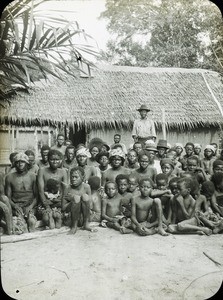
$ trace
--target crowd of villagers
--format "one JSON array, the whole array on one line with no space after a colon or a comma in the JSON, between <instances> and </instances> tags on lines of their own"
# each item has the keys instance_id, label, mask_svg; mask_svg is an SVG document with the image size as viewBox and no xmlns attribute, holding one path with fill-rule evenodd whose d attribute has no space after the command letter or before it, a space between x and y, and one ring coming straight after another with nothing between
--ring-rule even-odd
<instances>
[{"instance_id":1,"label":"crowd of villagers","mask_svg":"<svg viewBox=\"0 0 223 300\"><path fill-rule=\"evenodd\" d=\"M41 159L37 160L33 151L15 152L10 154L11 165L7 167L0 177L0 200L1 234L18 234L40 230L37 224L42 224L42 228L49 230L63 226L70 226L69 234L75 234L79 227L92 232L97 230L97 225L106 228L111 228L118 231L122 234L134 233L143 236L151 235L157 233L161 235L192 233L206 235L223 233L223 154L218 152L216 143L204 146L187 142L185 146L178 142L171 146L164 140L158 140L157 144L152 140L148 140L143 143L137 141L129 148L121 142L121 136L117 133L111 146L103 142L92 144L87 148L83 143L74 148L71 142L60 133L57 137L57 144L50 148L47 144L41 147Z\"/></svg>"}]
</instances>

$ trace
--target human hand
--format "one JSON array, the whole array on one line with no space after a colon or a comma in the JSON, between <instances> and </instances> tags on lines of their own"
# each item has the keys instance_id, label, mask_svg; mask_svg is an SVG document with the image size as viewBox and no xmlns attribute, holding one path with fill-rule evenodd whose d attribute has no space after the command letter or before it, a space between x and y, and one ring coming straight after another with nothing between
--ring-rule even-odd
<instances>
[{"instance_id":1,"label":"human hand","mask_svg":"<svg viewBox=\"0 0 223 300\"><path fill-rule=\"evenodd\" d=\"M146 231L144 226L137 226L137 230L140 235L146 235Z\"/></svg>"},{"instance_id":2,"label":"human hand","mask_svg":"<svg viewBox=\"0 0 223 300\"><path fill-rule=\"evenodd\" d=\"M17 215L23 215L23 211L21 207L15 204L14 207L15 210Z\"/></svg>"},{"instance_id":3,"label":"human hand","mask_svg":"<svg viewBox=\"0 0 223 300\"><path fill-rule=\"evenodd\" d=\"M24 208L24 215L27 216L28 216L29 212L33 209L32 208L31 206L28 206Z\"/></svg>"}]
</instances>

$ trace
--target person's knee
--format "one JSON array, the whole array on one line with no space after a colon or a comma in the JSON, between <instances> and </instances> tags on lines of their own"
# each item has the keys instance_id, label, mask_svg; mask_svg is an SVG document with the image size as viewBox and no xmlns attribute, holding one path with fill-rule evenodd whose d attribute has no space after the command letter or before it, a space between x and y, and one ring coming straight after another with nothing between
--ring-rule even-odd
<instances>
[{"instance_id":1,"label":"person's knee","mask_svg":"<svg viewBox=\"0 0 223 300\"><path fill-rule=\"evenodd\" d=\"M178 223L177 226L177 230L182 231L185 229L185 225L182 223Z\"/></svg>"},{"instance_id":2,"label":"person's knee","mask_svg":"<svg viewBox=\"0 0 223 300\"><path fill-rule=\"evenodd\" d=\"M0 201L6 205L9 206L11 206L9 200L7 196L3 195L0 196Z\"/></svg>"},{"instance_id":3,"label":"person's knee","mask_svg":"<svg viewBox=\"0 0 223 300\"><path fill-rule=\"evenodd\" d=\"M84 202L88 202L90 199L89 195L85 194L84 193L81 197L81 200Z\"/></svg>"},{"instance_id":4,"label":"person's knee","mask_svg":"<svg viewBox=\"0 0 223 300\"><path fill-rule=\"evenodd\" d=\"M154 204L157 206L161 206L161 200L158 198L154 198Z\"/></svg>"}]
</instances>

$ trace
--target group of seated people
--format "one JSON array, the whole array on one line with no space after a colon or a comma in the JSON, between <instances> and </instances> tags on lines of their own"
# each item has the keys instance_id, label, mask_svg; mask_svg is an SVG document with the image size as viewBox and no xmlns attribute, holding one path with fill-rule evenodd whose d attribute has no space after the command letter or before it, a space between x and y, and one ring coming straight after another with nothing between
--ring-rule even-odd
<instances>
[{"instance_id":1,"label":"group of seated people","mask_svg":"<svg viewBox=\"0 0 223 300\"><path fill-rule=\"evenodd\" d=\"M177 143L172 146L165 140L158 140L157 144L152 140L148 140L143 144L137 141L128 148L122 143L120 134L114 135L114 144L108 145L102 141L92 140L87 148L83 143L74 148L70 140L65 142L64 134L58 134L57 139L57 144L52 147L44 144L41 148L41 160L35 160L35 154L31 149L24 152L14 152L10 154L11 166L6 168L5 173L0 173L0 204L1 234L21 234L25 232L32 232L36 230L38 220L47 229L61 228L61 226L70 226L70 234L75 234L79 227L93 232L97 230L95 226L91 226L91 222L97 222L100 227L115 229L123 234L134 232L142 236L158 233L164 236L169 234L180 233L193 233L206 235L215 234L223 232L223 158L218 156L216 143L207 145L202 149L201 145L188 142L184 147L181 143Z\"/></svg>"}]
</instances>

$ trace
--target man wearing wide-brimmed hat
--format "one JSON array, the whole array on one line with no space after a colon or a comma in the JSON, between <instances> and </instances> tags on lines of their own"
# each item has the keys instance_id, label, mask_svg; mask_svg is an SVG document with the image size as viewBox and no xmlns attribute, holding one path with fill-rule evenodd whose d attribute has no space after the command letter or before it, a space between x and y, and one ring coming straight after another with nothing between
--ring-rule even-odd
<instances>
[{"instance_id":1,"label":"man wearing wide-brimmed hat","mask_svg":"<svg viewBox=\"0 0 223 300\"><path fill-rule=\"evenodd\" d=\"M132 136L135 142L138 141L144 144L145 141L149 139L156 140L156 133L154 121L152 119L148 119L147 117L148 113L150 110L145 104L142 104L139 109L136 110L139 111L141 118L134 121L132 133Z\"/></svg>"}]
</instances>

